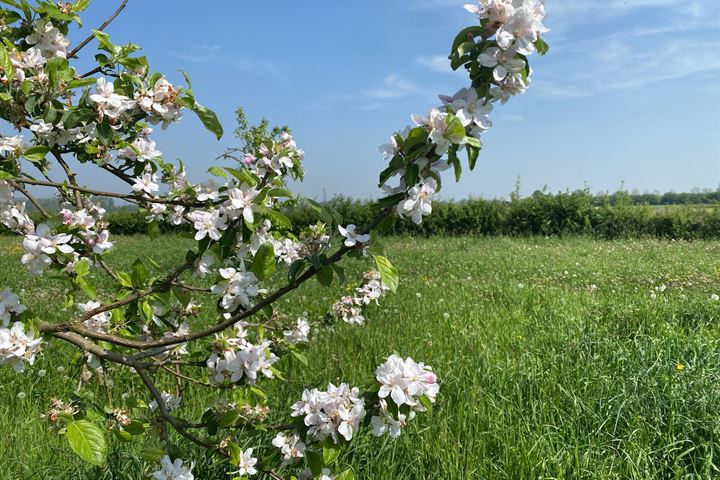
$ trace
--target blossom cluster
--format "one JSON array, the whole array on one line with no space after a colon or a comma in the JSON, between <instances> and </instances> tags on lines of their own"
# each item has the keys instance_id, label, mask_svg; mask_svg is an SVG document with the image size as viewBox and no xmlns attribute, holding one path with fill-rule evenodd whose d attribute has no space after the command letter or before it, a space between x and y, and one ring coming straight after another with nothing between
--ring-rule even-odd
<instances>
[{"instance_id":1,"label":"blossom cluster","mask_svg":"<svg viewBox=\"0 0 720 480\"><path fill-rule=\"evenodd\" d=\"M27 310L26 306L20 303L18 296L6 288L0 292L0 322L4 327L8 327L12 319L23 313Z\"/></svg>"},{"instance_id":2,"label":"blossom cluster","mask_svg":"<svg viewBox=\"0 0 720 480\"><path fill-rule=\"evenodd\" d=\"M436 375L432 372L432 367L416 362L409 357L404 360L396 355L392 355L376 369L376 378L380 385L378 394L379 400L379 415L373 416L371 420L374 435L379 436L389 433L391 437L395 438L399 436L403 427L414 418L417 412L423 412L427 410L423 403L423 398L430 403L435 403L439 388Z\"/></svg>"},{"instance_id":3,"label":"blossom cluster","mask_svg":"<svg viewBox=\"0 0 720 480\"><path fill-rule=\"evenodd\" d=\"M431 215L433 195L439 190L440 173L453 164L458 179L461 171L457 153L463 149L467 149L471 170L482 146L481 137L493 125L489 117L495 102L505 103L512 97L524 93L530 83L531 70L526 57L538 50L537 43L542 42L542 55L546 46L540 36L548 31L542 24L545 15L544 0L481 0L478 5L466 5L466 9L479 17L481 24L477 42L466 42L453 47L459 50L450 55L452 59L457 54L458 65L475 63L476 67L470 68L473 86L461 89L452 96L440 96L441 106L433 108L427 117L413 115L415 128L409 127L393 135L390 143L379 148L386 157L393 157L389 169L381 175L381 186L389 196L404 194L402 199L396 204L396 212L400 217L409 216L415 224L421 224L423 217ZM400 178L399 185L393 187L386 185L387 181L397 174ZM475 57L469 58L467 51ZM442 160L447 154L448 160Z\"/></svg>"},{"instance_id":4,"label":"blossom cluster","mask_svg":"<svg viewBox=\"0 0 720 480\"><path fill-rule=\"evenodd\" d=\"M61 212L63 224L61 232L55 232L49 225L44 223L39 225L32 231L26 234L23 242L24 254L20 260L34 275L39 275L54 262L67 268L69 272L73 272L75 267L80 260L85 260L92 264L91 255L99 255L113 248L113 243L109 239L109 233L101 219L105 212L102 208L90 204L92 208L73 211L65 208Z\"/></svg>"},{"instance_id":5,"label":"blossom cluster","mask_svg":"<svg viewBox=\"0 0 720 480\"><path fill-rule=\"evenodd\" d=\"M21 234L29 233L34 230L35 225L26 212L25 203L15 201L13 189L7 181L0 181L0 223L12 231ZM16 148L11 146L9 141L15 137L0 137L0 153L7 152L9 148Z\"/></svg>"},{"instance_id":6,"label":"blossom cluster","mask_svg":"<svg viewBox=\"0 0 720 480\"><path fill-rule=\"evenodd\" d=\"M363 400L358 389L342 382L338 387L330 383L326 391L321 391L317 389L304 390L301 401L295 403L292 407L292 417L303 417L304 425L308 428L307 435L318 443L330 437L335 443L339 443L339 435L347 441L352 439L366 413Z\"/></svg>"},{"instance_id":7,"label":"blossom cluster","mask_svg":"<svg viewBox=\"0 0 720 480\"><path fill-rule=\"evenodd\" d=\"M289 434L281 432L276 435L271 444L279 449L280 449L283 459L283 464L289 464L305 456L306 445L296 433Z\"/></svg>"},{"instance_id":8,"label":"blossom cluster","mask_svg":"<svg viewBox=\"0 0 720 480\"><path fill-rule=\"evenodd\" d=\"M249 342L246 338L246 333L243 327L237 327L237 337L229 338L218 336L215 343L215 349L206 362L207 367L212 370L211 381L218 384L225 382L236 383L245 378L247 383L251 385L255 384L259 373L269 378L273 377L272 365L280 359L270 350L271 344L270 340L263 340L256 345Z\"/></svg>"},{"instance_id":9,"label":"blossom cluster","mask_svg":"<svg viewBox=\"0 0 720 480\"><path fill-rule=\"evenodd\" d=\"M332 311L336 318L342 319L345 323L361 325L365 322L365 318L363 314L363 308L373 302L377 302L381 298L387 293L388 288L383 282L378 271L368 271L363 278L363 283L355 289L354 295L348 295L344 296L332 306Z\"/></svg>"},{"instance_id":10,"label":"blossom cluster","mask_svg":"<svg viewBox=\"0 0 720 480\"><path fill-rule=\"evenodd\" d=\"M17 373L24 371L26 363L31 365L35 362L36 355L41 349L41 339L35 337L32 330L25 332L25 326L20 322L14 322L11 328L0 327L0 365L10 364Z\"/></svg>"}]
</instances>

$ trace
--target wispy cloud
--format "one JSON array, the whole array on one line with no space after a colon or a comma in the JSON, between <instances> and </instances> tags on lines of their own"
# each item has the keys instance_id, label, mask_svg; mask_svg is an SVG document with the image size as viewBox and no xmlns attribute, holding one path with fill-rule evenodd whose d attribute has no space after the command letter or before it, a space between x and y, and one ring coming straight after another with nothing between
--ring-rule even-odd
<instances>
[{"instance_id":1,"label":"wispy cloud","mask_svg":"<svg viewBox=\"0 0 720 480\"><path fill-rule=\"evenodd\" d=\"M451 74L463 77L467 75L464 69L453 71L450 66L450 62L447 56L443 55L422 55L417 58L418 64L433 72L440 73Z\"/></svg>"},{"instance_id":2,"label":"wispy cloud","mask_svg":"<svg viewBox=\"0 0 720 480\"><path fill-rule=\"evenodd\" d=\"M413 83L407 80L398 74L390 74L384 78L380 84L371 88L361 91L364 97L372 99L393 99L405 97L411 94L421 93L422 89Z\"/></svg>"},{"instance_id":3,"label":"wispy cloud","mask_svg":"<svg viewBox=\"0 0 720 480\"><path fill-rule=\"evenodd\" d=\"M225 51L218 45L202 45L181 51L170 51L169 54L185 62L196 63L215 63L236 68L244 72L253 73L267 74L277 78L282 78L282 73L276 64L267 61L235 56L230 54Z\"/></svg>"}]
</instances>

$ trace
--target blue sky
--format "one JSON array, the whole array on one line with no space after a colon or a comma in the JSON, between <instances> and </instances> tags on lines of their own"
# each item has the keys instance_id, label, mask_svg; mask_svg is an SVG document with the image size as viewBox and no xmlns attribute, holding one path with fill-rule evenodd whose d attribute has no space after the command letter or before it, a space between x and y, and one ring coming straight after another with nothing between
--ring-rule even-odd
<instances>
[{"instance_id":1,"label":"blue sky","mask_svg":"<svg viewBox=\"0 0 720 480\"><path fill-rule=\"evenodd\" d=\"M211 2L131 0L126 10L107 30L115 43L136 42L142 46L154 70L165 72L172 81L182 84L179 67L189 72L197 99L217 112L228 133L220 143L189 113L179 124L155 136L166 160L183 159L193 180L203 180L215 157L232 142L235 108L242 105L253 120L264 117L292 127L299 145L306 150L307 179L297 188L303 195L319 198L340 194L365 198L378 196L377 176L385 164L376 147L408 123L411 113L425 113L437 103L437 94L451 94L467 83L464 75L451 72L446 58L453 35L476 20L462 8L464 0L366 0L362 2L341 2L332 0L255 2L216 0ZM524 195L546 185L553 191L589 186L592 191L615 190L623 180L628 189L687 191L694 187L717 187L720 183L720 1L703 0L548 0L546 24L553 30L545 36L552 49L546 58L533 57L534 83L526 94L493 111L494 128L485 135L485 146L476 170L457 184L447 180L441 197L504 196L510 192L519 174ZM96 0L85 14L86 26L97 26L115 7L115 2ZM99 181L81 168L81 180L95 184Z\"/></svg>"}]
</instances>

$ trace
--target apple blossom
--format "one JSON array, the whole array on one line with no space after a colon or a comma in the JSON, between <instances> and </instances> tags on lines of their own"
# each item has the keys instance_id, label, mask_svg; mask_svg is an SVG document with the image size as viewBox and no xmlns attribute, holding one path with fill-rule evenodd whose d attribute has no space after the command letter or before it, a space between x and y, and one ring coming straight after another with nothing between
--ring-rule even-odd
<instances>
[{"instance_id":1,"label":"apple blossom","mask_svg":"<svg viewBox=\"0 0 720 480\"><path fill-rule=\"evenodd\" d=\"M371 236L368 234L360 234L356 231L356 227L353 223L346 226L348 227L338 226L338 230L343 237L345 237L344 244L347 247L353 247L359 244L361 245L367 243L371 240Z\"/></svg>"},{"instance_id":2,"label":"apple blossom","mask_svg":"<svg viewBox=\"0 0 720 480\"><path fill-rule=\"evenodd\" d=\"M192 462L189 467L184 466L183 460L177 459L172 463L171 458L166 455L161 458L161 469L152 473L152 478L155 480L195 480L192 471L194 465Z\"/></svg>"},{"instance_id":3,"label":"apple blossom","mask_svg":"<svg viewBox=\"0 0 720 480\"><path fill-rule=\"evenodd\" d=\"M134 182L135 182L132 186L132 190L139 193L144 193L150 195L154 194L155 192L159 191L158 179L156 174L152 172L151 168L146 168L141 176L134 178Z\"/></svg>"},{"instance_id":4,"label":"apple blossom","mask_svg":"<svg viewBox=\"0 0 720 480\"><path fill-rule=\"evenodd\" d=\"M45 58L60 57L65 58L67 55L67 49L71 42L62 35L58 29L54 26L52 22L44 20L38 20L34 25L34 32L25 38L27 43L36 47Z\"/></svg>"},{"instance_id":5,"label":"apple blossom","mask_svg":"<svg viewBox=\"0 0 720 480\"><path fill-rule=\"evenodd\" d=\"M13 293L7 288L6 288L0 292L0 320L4 327L8 327L13 316L16 316L21 314L27 310L26 306L20 303L17 295Z\"/></svg>"},{"instance_id":6,"label":"apple blossom","mask_svg":"<svg viewBox=\"0 0 720 480\"><path fill-rule=\"evenodd\" d=\"M305 317L301 317L297 319L296 324L292 329L283 331L283 335L286 341L291 344L295 344L304 343L308 342L308 336L310 332L310 325Z\"/></svg>"},{"instance_id":7,"label":"apple blossom","mask_svg":"<svg viewBox=\"0 0 720 480\"><path fill-rule=\"evenodd\" d=\"M10 329L4 327L0 327L0 365L10 364L18 374L24 371L26 362L31 365L35 362L36 355L41 350L40 346L41 342L39 338L35 340L33 331L31 330L26 333L24 325L20 322L15 322Z\"/></svg>"},{"instance_id":8,"label":"apple blossom","mask_svg":"<svg viewBox=\"0 0 720 480\"><path fill-rule=\"evenodd\" d=\"M349 442L358 429L365 414L364 402L358 389L343 383L337 386L329 383L327 391L320 391L316 389L304 390L301 400L292 406L292 417L304 417L304 424L308 427L308 436L315 441L320 442L329 437L337 444L340 436Z\"/></svg>"},{"instance_id":9,"label":"apple blossom","mask_svg":"<svg viewBox=\"0 0 720 480\"><path fill-rule=\"evenodd\" d=\"M177 397L167 392L163 391L161 395L162 400L166 407L168 411L172 411L178 409L181 404L181 397ZM151 411L158 410L158 405L157 401L153 400L148 405Z\"/></svg>"}]
</instances>

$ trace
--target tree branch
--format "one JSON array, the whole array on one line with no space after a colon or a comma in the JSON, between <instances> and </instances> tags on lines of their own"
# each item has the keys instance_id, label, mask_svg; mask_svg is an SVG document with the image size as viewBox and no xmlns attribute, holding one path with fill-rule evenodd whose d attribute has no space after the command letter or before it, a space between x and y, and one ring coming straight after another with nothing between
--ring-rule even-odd
<instances>
[{"instance_id":1,"label":"tree branch","mask_svg":"<svg viewBox=\"0 0 720 480\"><path fill-rule=\"evenodd\" d=\"M124 0L121 4L115 11L97 30L102 31L117 17L126 6L129 0ZM79 51L83 48L91 41L95 38L94 35L89 35L68 54L67 58L71 58L76 56Z\"/></svg>"}]
</instances>

